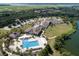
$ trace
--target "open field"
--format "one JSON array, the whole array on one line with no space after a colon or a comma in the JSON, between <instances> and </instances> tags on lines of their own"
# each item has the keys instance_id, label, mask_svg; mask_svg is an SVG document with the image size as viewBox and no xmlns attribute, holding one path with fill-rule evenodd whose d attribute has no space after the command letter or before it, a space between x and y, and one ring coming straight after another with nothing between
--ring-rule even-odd
<instances>
[{"instance_id":1,"label":"open field","mask_svg":"<svg viewBox=\"0 0 79 59\"><path fill-rule=\"evenodd\" d=\"M68 33L68 32L72 31L73 26L71 25L73 24L66 25L68 24L60 24L53 26L49 26L47 30L46 28L45 35L49 38L55 36L60 36L64 33Z\"/></svg>"},{"instance_id":2,"label":"open field","mask_svg":"<svg viewBox=\"0 0 79 59\"><path fill-rule=\"evenodd\" d=\"M46 35L48 39L48 43L54 52L53 55L57 56L56 55L58 56L61 55L58 50L57 52L54 48L55 40L56 39L51 37L55 37L60 36L63 34L70 33L74 31L72 24L70 23L71 24L66 25L68 24L59 24L52 27L53 26L49 26L47 30L46 28L45 35ZM49 39L50 38L52 39Z\"/></svg>"},{"instance_id":3,"label":"open field","mask_svg":"<svg viewBox=\"0 0 79 59\"><path fill-rule=\"evenodd\" d=\"M46 5L44 6L0 6L0 11L17 11L24 10L37 9L46 8L55 7L57 6Z\"/></svg>"}]
</instances>

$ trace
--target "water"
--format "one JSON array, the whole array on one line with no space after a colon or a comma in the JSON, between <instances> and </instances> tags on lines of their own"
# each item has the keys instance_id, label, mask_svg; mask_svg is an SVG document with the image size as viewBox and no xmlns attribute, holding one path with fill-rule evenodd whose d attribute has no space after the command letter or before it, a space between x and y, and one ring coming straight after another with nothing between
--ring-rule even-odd
<instances>
[{"instance_id":1,"label":"water","mask_svg":"<svg viewBox=\"0 0 79 59\"><path fill-rule=\"evenodd\" d=\"M67 44L65 46L66 49L74 55L79 56L79 21L77 21L77 29L76 33L75 33L69 37L71 37L71 39L64 42Z\"/></svg>"},{"instance_id":2,"label":"water","mask_svg":"<svg viewBox=\"0 0 79 59\"><path fill-rule=\"evenodd\" d=\"M23 40L22 44L23 42L23 48L28 48L32 47L39 46L39 45L38 41L35 41Z\"/></svg>"}]
</instances>

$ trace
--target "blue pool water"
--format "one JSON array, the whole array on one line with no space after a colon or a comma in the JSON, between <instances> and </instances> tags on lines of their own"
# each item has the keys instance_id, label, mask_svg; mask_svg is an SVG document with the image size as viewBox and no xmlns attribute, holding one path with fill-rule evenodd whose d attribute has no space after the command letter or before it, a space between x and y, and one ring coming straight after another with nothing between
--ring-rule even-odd
<instances>
[{"instance_id":1,"label":"blue pool water","mask_svg":"<svg viewBox=\"0 0 79 59\"><path fill-rule=\"evenodd\" d=\"M22 41L23 47L24 48L28 48L32 47L39 46L39 45L38 41L34 41L24 40Z\"/></svg>"}]
</instances>

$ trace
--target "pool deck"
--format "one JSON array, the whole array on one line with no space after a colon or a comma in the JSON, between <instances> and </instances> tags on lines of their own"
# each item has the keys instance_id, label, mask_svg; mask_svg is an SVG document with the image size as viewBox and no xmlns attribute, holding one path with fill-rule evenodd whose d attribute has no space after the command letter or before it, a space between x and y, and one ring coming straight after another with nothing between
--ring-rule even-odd
<instances>
[{"instance_id":1,"label":"pool deck","mask_svg":"<svg viewBox=\"0 0 79 59\"><path fill-rule=\"evenodd\" d=\"M22 53L30 49L32 49L33 51L38 51L45 48L45 44L47 44L47 42L46 39L44 37L37 37L36 35L33 39L32 35L26 35L26 34L23 35L21 37L18 38L18 42L16 40L14 40L14 45L11 45L9 46L11 50L12 49L14 51L17 52L16 50L18 49L16 47L18 47L20 49L20 52L22 52ZM24 38L28 38L28 40L29 42L32 42L32 41L37 41L39 45L36 46L32 46L28 48L23 48L23 40ZM26 40L27 40L27 39Z\"/></svg>"}]
</instances>

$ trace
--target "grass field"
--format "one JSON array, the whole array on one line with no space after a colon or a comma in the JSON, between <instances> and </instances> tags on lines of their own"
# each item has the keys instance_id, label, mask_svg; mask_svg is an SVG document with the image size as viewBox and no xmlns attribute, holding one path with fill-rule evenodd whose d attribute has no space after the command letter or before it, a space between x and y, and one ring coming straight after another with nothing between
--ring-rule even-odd
<instances>
[{"instance_id":1,"label":"grass field","mask_svg":"<svg viewBox=\"0 0 79 59\"><path fill-rule=\"evenodd\" d=\"M0 29L0 36L8 33L9 31L8 30Z\"/></svg>"},{"instance_id":2,"label":"grass field","mask_svg":"<svg viewBox=\"0 0 79 59\"><path fill-rule=\"evenodd\" d=\"M44 6L0 6L0 11L17 11L24 10L35 9L46 8L53 7L57 7L55 6L50 5L46 5Z\"/></svg>"},{"instance_id":3,"label":"grass field","mask_svg":"<svg viewBox=\"0 0 79 59\"><path fill-rule=\"evenodd\" d=\"M5 29L0 28L0 37L2 37L6 35L8 33L10 32L7 30L3 30ZM0 46L2 46L3 40L4 39L0 39Z\"/></svg>"},{"instance_id":4,"label":"grass field","mask_svg":"<svg viewBox=\"0 0 79 59\"><path fill-rule=\"evenodd\" d=\"M50 26L48 28L47 30L46 28L45 34L47 37L60 36L64 33L68 33L68 32L72 31L73 26L71 25L73 24L66 25L68 24L60 24L53 26L54 27Z\"/></svg>"},{"instance_id":5,"label":"grass field","mask_svg":"<svg viewBox=\"0 0 79 59\"><path fill-rule=\"evenodd\" d=\"M47 30L46 28L45 35L45 37L46 35L48 39L48 43L54 52L53 55L58 56L62 55L58 52L60 51L56 51L54 48L55 40L55 38L51 38L52 37L56 37L54 36L58 37L56 36L61 36L62 34L69 33L73 31L74 31L72 24L70 23L71 24L66 25L68 24L59 24L52 27L53 26L49 26ZM51 39L49 39L50 37Z\"/></svg>"},{"instance_id":6,"label":"grass field","mask_svg":"<svg viewBox=\"0 0 79 59\"><path fill-rule=\"evenodd\" d=\"M2 37L8 34L6 33L10 33L9 32L8 30L0 29L0 37Z\"/></svg>"},{"instance_id":7,"label":"grass field","mask_svg":"<svg viewBox=\"0 0 79 59\"><path fill-rule=\"evenodd\" d=\"M27 29L32 28L32 24L26 24L22 26L23 31L25 31Z\"/></svg>"}]
</instances>

